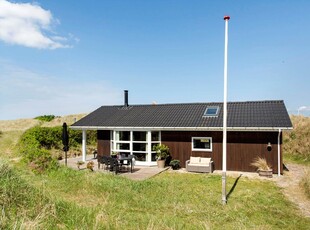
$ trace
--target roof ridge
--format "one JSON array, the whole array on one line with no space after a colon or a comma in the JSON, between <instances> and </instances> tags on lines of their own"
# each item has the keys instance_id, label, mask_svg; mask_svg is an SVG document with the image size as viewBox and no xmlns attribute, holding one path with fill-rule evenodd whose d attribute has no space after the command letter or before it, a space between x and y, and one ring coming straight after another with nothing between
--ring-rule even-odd
<instances>
[{"instance_id":1,"label":"roof ridge","mask_svg":"<svg viewBox=\"0 0 310 230\"><path fill-rule=\"evenodd\" d=\"M186 103L172 103L154 104L130 104L130 107L137 107L154 106L162 106L181 105L198 105L217 104L223 104L223 102L188 102ZM255 101L228 101L228 104L238 104L255 103L282 103L285 101L281 100L259 100ZM124 105L104 105L100 107L115 107L117 108L124 107Z\"/></svg>"}]
</instances>

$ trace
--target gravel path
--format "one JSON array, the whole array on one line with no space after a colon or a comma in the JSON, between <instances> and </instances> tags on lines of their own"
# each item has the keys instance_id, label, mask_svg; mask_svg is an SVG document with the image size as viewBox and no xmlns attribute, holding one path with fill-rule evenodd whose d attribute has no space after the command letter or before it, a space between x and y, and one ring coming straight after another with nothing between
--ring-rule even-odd
<instances>
[{"instance_id":1,"label":"gravel path","mask_svg":"<svg viewBox=\"0 0 310 230\"><path fill-rule=\"evenodd\" d=\"M310 217L310 202L306 197L299 185L301 179L306 169L309 169L309 167L295 164L288 164L286 165L289 170L284 172L284 176L278 177L274 177L276 184L280 187L281 187L284 194L289 200L296 204L301 211L302 214L308 217Z\"/></svg>"}]
</instances>

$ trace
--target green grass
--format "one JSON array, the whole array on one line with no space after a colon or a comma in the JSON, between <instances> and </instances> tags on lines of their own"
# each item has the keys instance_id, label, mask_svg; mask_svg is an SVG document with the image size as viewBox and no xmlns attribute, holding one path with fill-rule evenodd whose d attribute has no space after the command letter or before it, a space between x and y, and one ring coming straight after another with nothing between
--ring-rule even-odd
<instances>
[{"instance_id":1,"label":"green grass","mask_svg":"<svg viewBox=\"0 0 310 230\"><path fill-rule=\"evenodd\" d=\"M301 216L297 207L286 199L279 188L271 181L252 180L241 177L230 195L226 206L221 205L221 177L216 175L194 174L163 173L151 179L139 182L129 180L120 176L92 173L85 170L77 171L66 168L61 168L48 174L34 174L23 165L16 163L11 168L1 160L16 157L16 150L15 146L24 130L17 128L3 131L0 140L0 229L284 229L309 229L310 220ZM294 133L285 140L283 145L285 159L291 159L300 163L307 164L308 154L307 150L309 145L307 140L300 142L302 138L309 137L307 129L302 127L307 126L308 119L302 119ZM301 187L309 192L309 176L306 176ZM229 177L227 183L227 193L237 180ZM297 149L298 145L303 146ZM54 120L53 122L63 122Z\"/></svg>"},{"instance_id":2,"label":"green grass","mask_svg":"<svg viewBox=\"0 0 310 230\"><path fill-rule=\"evenodd\" d=\"M196 174L183 174L166 172L148 180L138 182L129 180L120 176L98 173L92 173L85 170L77 171L67 168L63 168L48 174L36 175L24 169L19 168L20 173L16 173L15 169L1 169L0 188L6 188L4 192L0 189L1 205L5 215L2 228L9 228L15 225L23 227L31 222L36 228L52 229L56 227L68 229L217 229L307 229L310 224L310 220L300 216L296 208L284 198L280 190L274 183L269 181L251 180L241 177L238 181L234 190L230 195L226 206L221 205L221 177L216 175ZM234 185L236 178L228 178L228 192Z\"/></svg>"}]
</instances>

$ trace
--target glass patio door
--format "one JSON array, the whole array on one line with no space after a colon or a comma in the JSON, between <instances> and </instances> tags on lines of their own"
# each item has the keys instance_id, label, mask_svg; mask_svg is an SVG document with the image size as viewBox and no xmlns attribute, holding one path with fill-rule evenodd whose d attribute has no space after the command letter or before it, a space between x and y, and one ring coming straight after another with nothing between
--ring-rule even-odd
<instances>
[{"instance_id":1,"label":"glass patio door","mask_svg":"<svg viewBox=\"0 0 310 230\"><path fill-rule=\"evenodd\" d=\"M128 156L129 155L134 155L136 160L136 165L154 165L156 162L156 158L155 160L156 153L152 150L153 146L160 143L160 131L111 131L111 152L116 152L120 154Z\"/></svg>"}]
</instances>

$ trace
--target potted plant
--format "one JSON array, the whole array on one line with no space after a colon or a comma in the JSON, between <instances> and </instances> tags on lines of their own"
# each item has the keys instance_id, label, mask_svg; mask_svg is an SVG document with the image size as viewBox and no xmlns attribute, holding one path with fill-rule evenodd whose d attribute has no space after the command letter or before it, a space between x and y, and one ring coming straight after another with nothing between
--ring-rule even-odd
<instances>
[{"instance_id":1,"label":"potted plant","mask_svg":"<svg viewBox=\"0 0 310 230\"><path fill-rule=\"evenodd\" d=\"M94 162L92 161L91 161L87 163L86 167L92 171L93 171L94 166Z\"/></svg>"},{"instance_id":2,"label":"potted plant","mask_svg":"<svg viewBox=\"0 0 310 230\"><path fill-rule=\"evenodd\" d=\"M260 177L261 176L262 176L271 178L273 174L272 175L272 170L270 166L268 164L265 158L257 157L254 161L254 162L250 164L255 167L256 167Z\"/></svg>"},{"instance_id":3,"label":"potted plant","mask_svg":"<svg viewBox=\"0 0 310 230\"><path fill-rule=\"evenodd\" d=\"M173 170L176 170L180 168L180 161L175 159L171 161L169 165L171 166Z\"/></svg>"},{"instance_id":4,"label":"potted plant","mask_svg":"<svg viewBox=\"0 0 310 230\"><path fill-rule=\"evenodd\" d=\"M169 154L169 147L163 144L160 144L153 146L153 151L156 151L156 156L157 164L159 168L164 168L165 166L165 161L167 157Z\"/></svg>"},{"instance_id":5,"label":"potted plant","mask_svg":"<svg viewBox=\"0 0 310 230\"><path fill-rule=\"evenodd\" d=\"M111 154L112 159L113 158L117 158L118 154L118 152L112 151Z\"/></svg>"},{"instance_id":6,"label":"potted plant","mask_svg":"<svg viewBox=\"0 0 310 230\"><path fill-rule=\"evenodd\" d=\"M84 161L77 161L77 163L76 163L79 170L80 170L80 166L84 164Z\"/></svg>"}]
</instances>

